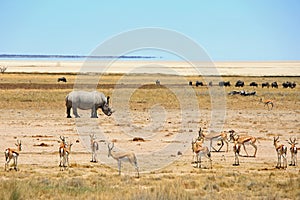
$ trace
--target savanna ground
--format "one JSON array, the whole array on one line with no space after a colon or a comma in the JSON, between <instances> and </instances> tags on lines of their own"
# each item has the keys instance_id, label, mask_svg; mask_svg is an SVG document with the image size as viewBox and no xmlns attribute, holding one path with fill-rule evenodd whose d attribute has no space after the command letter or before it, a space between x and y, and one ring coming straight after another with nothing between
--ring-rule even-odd
<instances>
[{"instance_id":1,"label":"savanna ground","mask_svg":"<svg viewBox=\"0 0 300 200\"><path fill-rule=\"evenodd\" d=\"M291 137L300 138L300 87L283 89L281 83L287 81L300 83L300 77L223 77L223 81L229 81L233 84L239 79L245 81L244 91L257 91L257 96L226 95L229 91L242 89L232 86L225 89L226 109L225 122L223 127L225 131L232 129L241 134L249 134L258 138L258 151L256 157L240 157L240 166L232 166L234 159L231 142L229 146L229 152L225 152L226 146L219 152L212 152L213 169L207 169L208 163L204 157L202 170L192 166L192 154L189 141L176 141L175 134L192 134L196 137L200 126L207 133L210 127L212 106L208 87L191 87L195 93L201 116L196 118L189 112L195 107L189 107L189 102L184 102L187 110L183 110L179 99L186 94L182 84L188 85L188 81L205 81L200 77L181 77L160 75L161 86L154 85L158 75L131 75L126 77L116 74L105 75L99 80L98 90L113 97L114 94L131 93L130 98L117 97L117 99L112 98L112 106L118 108L112 117L105 116L99 109L99 119L89 119L90 112L78 110L82 117L78 120L66 118L64 98L67 94L73 90L76 74L22 74L6 73L0 75L1 134L0 149L4 150L8 147L13 147L17 139L22 140L23 148L19 158L19 171L4 172L4 154L0 162L3 168L0 172L0 199L61 199L65 198L80 199L269 199L300 199L300 184L299 167L288 166L286 170L275 168L277 157L273 143L273 136L279 136L282 143L289 146L287 140ZM116 170L117 162L107 156L107 142L114 140L117 147L135 151L142 171L140 179L136 178L134 168L128 164L124 164L121 177ZM167 157L176 160L160 167L151 166L158 163L150 159L146 160L142 155L151 148L158 149L173 142L183 142L188 148L179 156L176 149L156 159L162 163ZM73 144L70 159L70 168L63 171L59 168L58 143L60 134L66 136ZM89 132L97 134L100 129L107 138L96 137L100 145L99 163L89 163L91 158L87 141ZM148 129L156 131L156 136L145 138L145 142L132 142L132 134L125 134L126 130L135 130L139 133ZM255 88L248 86L253 80L258 83L278 81L279 88ZM155 109L163 109L165 114L161 127L153 127L159 118L155 118ZM260 98L273 100L275 105L270 111L259 102ZM78 128L92 123L98 126L79 135ZM179 117L183 113L190 117L188 121L189 127L181 127L183 120ZM56 79L64 75L68 79L68 83L57 83ZM172 84L180 94L174 94L166 83ZM253 155L253 147L247 146L248 154ZM130 116L130 121L123 121L115 117L123 118ZM121 108L127 106L130 113L124 113ZM93 80L87 74L84 80ZM290 161L290 155L288 151L288 164ZM241 155L246 155L242 149Z\"/></svg>"}]
</instances>

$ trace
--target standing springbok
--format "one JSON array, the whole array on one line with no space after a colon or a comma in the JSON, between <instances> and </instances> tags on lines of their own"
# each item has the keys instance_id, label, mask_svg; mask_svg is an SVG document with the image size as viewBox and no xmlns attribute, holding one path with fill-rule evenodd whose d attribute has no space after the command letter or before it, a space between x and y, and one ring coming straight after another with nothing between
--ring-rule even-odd
<instances>
[{"instance_id":1,"label":"standing springbok","mask_svg":"<svg viewBox=\"0 0 300 200\"><path fill-rule=\"evenodd\" d=\"M14 168L17 172L18 171L17 164L18 157L21 150L22 150L22 146L21 141L17 140L17 144L15 144L17 147L17 149L9 148L8 147L5 151L5 161L6 159L5 166L5 171L7 171L7 168L8 170L10 160L13 159L14 163Z\"/></svg>"},{"instance_id":2,"label":"standing springbok","mask_svg":"<svg viewBox=\"0 0 300 200\"><path fill-rule=\"evenodd\" d=\"M97 155L97 152L99 148L98 141L97 143L96 138L94 134L90 134L91 149L92 151L92 158L91 162L92 162L96 163L97 161L97 157L96 159Z\"/></svg>"},{"instance_id":3,"label":"standing springbok","mask_svg":"<svg viewBox=\"0 0 300 200\"><path fill-rule=\"evenodd\" d=\"M71 146L73 145L72 143L68 144L67 143L65 139L65 137L60 137L61 141L60 147L59 147L60 163L61 170L63 170L63 166L64 168L69 167L69 155L71 152Z\"/></svg>"},{"instance_id":4,"label":"standing springbok","mask_svg":"<svg viewBox=\"0 0 300 200\"><path fill-rule=\"evenodd\" d=\"M273 143L275 147L277 154L278 158L278 162L277 163L276 168L281 168L281 156L283 159L283 164L282 168L284 168L284 170L287 166L287 157L286 159L287 147L285 145L281 144L279 144L279 135L276 139L274 136L274 140Z\"/></svg>"},{"instance_id":5,"label":"standing springbok","mask_svg":"<svg viewBox=\"0 0 300 200\"><path fill-rule=\"evenodd\" d=\"M298 147L297 149L296 144L299 144L297 143L296 142L296 138L293 139L293 141L290 137L289 139L289 142L287 142L291 145L290 149L291 155L291 163L288 165L292 166L296 166L297 164L297 155Z\"/></svg>"},{"instance_id":6,"label":"standing springbok","mask_svg":"<svg viewBox=\"0 0 300 200\"><path fill-rule=\"evenodd\" d=\"M118 167L119 175L121 175L121 162L124 161L129 161L135 168L137 172L137 176L139 179L139 169L136 156L135 155L133 152L117 152L117 153L112 151L112 150L114 147L114 143L112 143L112 147L111 148L109 143L108 146L108 157L110 157L110 156L116 160L117 162L118 160Z\"/></svg>"},{"instance_id":7,"label":"standing springbok","mask_svg":"<svg viewBox=\"0 0 300 200\"><path fill-rule=\"evenodd\" d=\"M273 101L269 99L265 100L262 100L262 98L260 98L260 102L264 104L264 107L267 106L269 111L270 109L269 104L271 107L271 111L273 109L274 105Z\"/></svg>"},{"instance_id":8,"label":"standing springbok","mask_svg":"<svg viewBox=\"0 0 300 200\"><path fill-rule=\"evenodd\" d=\"M239 161L240 149L241 145L238 141L238 138L234 138L234 142L233 151L235 156L235 160L233 166L239 166Z\"/></svg>"},{"instance_id":9,"label":"standing springbok","mask_svg":"<svg viewBox=\"0 0 300 200\"><path fill-rule=\"evenodd\" d=\"M224 142L226 143L227 149L226 147L226 152L228 152L228 141L227 134L224 132L213 134L205 135L201 130L201 129L200 127L199 133L198 140L204 140L206 139L210 141L210 146L209 150L211 153L211 148L215 149L213 150L219 152L222 148L224 146ZM220 147L218 150L213 147L212 144L213 141L219 141L221 142Z\"/></svg>"},{"instance_id":10,"label":"standing springbok","mask_svg":"<svg viewBox=\"0 0 300 200\"><path fill-rule=\"evenodd\" d=\"M203 145L202 141L197 140L196 142L192 141L192 150L194 154L195 154L197 159L196 158L197 168L201 168L201 159L202 155L203 155L209 159L210 165L210 169L212 169L212 165L211 154L208 148L209 147L204 146L203 148L202 143Z\"/></svg>"},{"instance_id":11,"label":"standing springbok","mask_svg":"<svg viewBox=\"0 0 300 200\"><path fill-rule=\"evenodd\" d=\"M62 167L63 165L64 154L63 147L64 149L67 145L67 144L66 140L64 136L60 136L61 141L60 142L59 150L60 162L59 167Z\"/></svg>"},{"instance_id":12,"label":"standing springbok","mask_svg":"<svg viewBox=\"0 0 300 200\"><path fill-rule=\"evenodd\" d=\"M243 146L244 150L246 153L247 157L249 157L249 156L246 149L245 144L248 144L254 147L255 151L253 157L256 157L257 149L257 147L255 143L256 143L257 139L253 136L241 136L236 134L234 130L231 130L229 131L230 135L230 140L235 142L236 141Z\"/></svg>"}]
</instances>

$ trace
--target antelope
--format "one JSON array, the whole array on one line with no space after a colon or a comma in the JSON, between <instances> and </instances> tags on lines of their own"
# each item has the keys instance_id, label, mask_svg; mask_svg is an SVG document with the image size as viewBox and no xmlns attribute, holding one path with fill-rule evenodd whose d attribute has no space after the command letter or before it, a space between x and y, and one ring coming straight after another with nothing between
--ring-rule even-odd
<instances>
[{"instance_id":1,"label":"antelope","mask_svg":"<svg viewBox=\"0 0 300 200\"><path fill-rule=\"evenodd\" d=\"M110 157L110 156L116 160L117 162L118 160L118 171L120 176L121 174L121 162L124 161L129 161L130 164L134 166L137 172L137 176L139 179L139 169L136 156L135 156L134 152L117 152L117 153L111 150L114 148L114 143L112 143L112 147L111 148L109 143L108 146L108 157Z\"/></svg>"},{"instance_id":2,"label":"antelope","mask_svg":"<svg viewBox=\"0 0 300 200\"><path fill-rule=\"evenodd\" d=\"M281 168L281 156L283 159L283 164L282 168L286 169L285 168L287 167L287 158L286 160L287 147L285 145L281 144L279 144L279 135L276 139L274 136L274 140L273 143L275 147L277 154L278 158L278 162L277 163L276 168Z\"/></svg>"},{"instance_id":3,"label":"antelope","mask_svg":"<svg viewBox=\"0 0 300 200\"><path fill-rule=\"evenodd\" d=\"M63 158L63 166L61 167L69 167L69 155L71 152L71 147L73 144L74 143L70 143L70 145L66 145L62 150Z\"/></svg>"},{"instance_id":4,"label":"antelope","mask_svg":"<svg viewBox=\"0 0 300 200\"><path fill-rule=\"evenodd\" d=\"M240 153L240 149L241 145L238 141L239 140L234 140L234 144L233 149L235 157L235 160L233 166L239 166L239 158L238 158Z\"/></svg>"},{"instance_id":5,"label":"antelope","mask_svg":"<svg viewBox=\"0 0 300 200\"><path fill-rule=\"evenodd\" d=\"M273 109L274 104L272 100L268 99L266 100L262 100L262 98L260 98L260 102L264 104L264 107L267 106L269 111L270 109L269 105L271 105L271 109Z\"/></svg>"},{"instance_id":6,"label":"antelope","mask_svg":"<svg viewBox=\"0 0 300 200\"><path fill-rule=\"evenodd\" d=\"M192 149L193 153L195 153L197 160L196 158L197 168L201 168L201 159L202 155L203 155L209 159L210 163L210 169L212 169L212 165L211 154L208 148L208 147L205 146L205 147L202 146L202 142L200 141L192 141Z\"/></svg>"},{"instance_id":7,"label":"antelope","mask_svg":"<svg viewBox=\"0 0 300 200\"><path fill-rule=\"evenodd\" d=\"M219 133L215 134L205 135L201 130L201 129L200 127L199 133L198 140L202 140L206 139L210 140L210 147L209 151L211 152L211 148L212 148L216 151L219 152L222 148L224 146L224 142L225 142L227 147L226 152L228 152L228 143L227 134L224 132ZM213 140L214 141L219 141L221 142L220 147L217 151L212 145Z\"/></svg>"},{"instance_id":8,"label":"antelope","mask_svg":"<svg viewBox=\"0 0 300 200\"><path fill-rule=\"evenodd\" d=\"M240 136L236 134L234 130L231 130L229 131L230 135L230 140L237 141L237 143L241 144L243 146L244 150L246 153L247 157L249 157L248 153L246 149L245 144L249 144L254 147L255 151L253 157L256 157L257 149L257 147L255 143L258 140L253 136Z\"/></svg>"},{"instance_id":9,"label":"antelope","mask_svg":"<svg viewBox=\"0 0 300 200\"><path fill-rule=\"evenodd\" d=\"M297 155L298 147L297 149L296 144L299 144L297 143L296 142L296 138L293 139L293 142L291 138L290 137L288 143L292 146L290 147L291 157L291 163L288 165L292 166L296 166L297 164Z\"/></svg>"},{"instance_id":10,"label":"antelope","mask_svg":"<svg viewBox=\"0 0 300 200\"><path fill-rule=\"evenodd\" d=\"M97 152L99 148L98 141L97 143L96 138L94 134L90 134L90 138L92 153L92 158L91 162L95 162L96 164L97 160L96 158L97 156Z\"/></svg>"},{"instance_id":11,"label":"antelope","mask_svg":"<svg viewBox=\"0 0 300 200\"><path fill-rule=\"evenodd\" d=\"M17 165L17 161L19 154L22 149L22 146L21 141L17 140L17 144L15 144L17 147L17 149L9 148L6 149L4 153L5 153L5 161L6 159L5 167L5 171L7 171L8 166L9 168L9 163L12 158L14 162L14 168L17 172L18 170Z\"/></svg>"},{"instance_id":12,"label":"antelope","mask_svg":"<svg viewBox=\"0 0 300 200\"><path fill-rule=\"evenodd\" d=\"M63 165L64 157L64 153L63 149L67 146L67 144L66 140L64 136L60 136L61 141L60 144L59 150L60 162L59 167L62 167Z\"/></svg>"}]
</instances>

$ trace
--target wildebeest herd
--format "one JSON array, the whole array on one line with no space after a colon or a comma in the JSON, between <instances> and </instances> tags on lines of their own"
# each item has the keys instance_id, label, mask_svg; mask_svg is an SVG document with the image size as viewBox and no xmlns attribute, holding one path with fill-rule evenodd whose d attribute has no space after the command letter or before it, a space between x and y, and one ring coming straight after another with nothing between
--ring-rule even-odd
<instances>
[{"instance_id":1,"label":"wildebeest herd","mask_svg":"<svg viewBox=\"0 0 300 200\"><path fill-rule=\"evenodd\" d=\"M220 81L219 83L215 84L213 82L209 82L208 85L208 86L212 86L216 85L222 87L230 87L231 85L230 81ZM277 82L275 81L270 84L269 82L265 82L261 83L261 87L264 88L269 88L270 86L273 88L278 88L279 86ZM283 88L292 88L292 89L296 87L296 83L295 82L285 81L287 82L283 82L282 85ZM245 82L241 80L238 80L235 84L234 86L237 87L243 87L245 86ZM196 81L195 84L196 87L201 86L205 86L204 82ZM255 82L252 82L248 85L254 87L258 87L259 85L259 84ZM189 81L189 85L192 86L193 84L193 82L191 81Z\"/></svg>"}]
</instances>

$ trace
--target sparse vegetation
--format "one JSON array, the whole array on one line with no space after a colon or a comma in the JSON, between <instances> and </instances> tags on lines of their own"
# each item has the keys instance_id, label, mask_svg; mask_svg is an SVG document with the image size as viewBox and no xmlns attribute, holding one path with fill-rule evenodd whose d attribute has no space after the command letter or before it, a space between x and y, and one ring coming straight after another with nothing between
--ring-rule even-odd
<instances>
[{"instance_id":1,"label":"sparse vegetation","mask_svg":"<svg viewBox=\"0 0 300 200\"><path fill-rule=\"evenodd\" d=\"M162 169L148 173L142 173L138 180L134 175L123 172L119 177L117 170L101 164L101 156L99 156L100 163L90 164L90 153L83 154L76 143L72 151L69 170L59 171L58 138L61 131L69 137L73 137L78 133L74 129L74 121L66 119L64 98L72 89L76 76L72 74L63 75L68 78L69 85L56 83L61 74L17 74L5 73L1 76L0 88L0 102L3 113L0 118L4 121L5 125L20 131L11 136L6 131L3 140L13 142L17 139L24 139L24 154L20 153L20 171L16 172L12 170L8 172L0 171L0 199L124 199L300 199L300 187L299 166L293 167L288 166L287 170L275 169L277 158L272 141L274 136L280 136L287 139L292 136L299 136L299 99L300 87L283 89L280 83L288 81L300 83L300 77L225 77L223 81L231 81L232 85L239 79L243 80L246 85L243 89L247 91L257 91L257 96L226 96L226 108L234 114L225 124L225 129L237 127L241 130L250 130L258 139L258 150L256 158L240 157L240 167L233 167L234 156L232 150L232 144L229 144L229 152L212 153L212 169L202 169L194 168L190 163L192 159L192 151L189 155L184 152L181 159ZM145 81L145 86L132 85L128 86L120 84L120 89L127 90L131 87L137 87L129 100L130 108L136 112L147 112L153 105L160 104L167 110L175 110L181 107L177 98L164 84L163 80L159 86L154 83L157 77L131 76L133 84ZM194 87L201 111L211 109L209 92L206 86ZM112 95L116 83L121 79L122 75L106 75L99 83L106 86L100 89L107 95ZM248 85L253 81L258 83L278 81L279 88L253 88ZM274 100L274 109L269 111L259 103L261 97ZM26 159L31 156L37 159L43 154L47 155L41 162L48 161L42 164L29 164ZM149 139L143 141L134 142L126 140L130 144L137 145L147 145ZM82 163L73 159L78 156L86 156L86 162ZM262 157L262 148L269 148L268 157ZM204 81L198 77L187 77L187 86L189 80L196 81ZM233 90L242 90L232 86L224 88L226 93ZM169 138L173 133L169 129L162 134ZM287 119L283 118L293 111L294 115ZM208 120L200 118L200 122L205 125ZM168 119L168 127L176 123ZM245 117L245 113L253 112L249 118ZM191 123L198 123L197 119L190 119ZM282 126L290 121L293 126ZM22 130L23 125L27 127L28 132ZM0 162L4 169L4 157ZM143 119L137 117L136 121L143 122ZM37 84L35 89L28 87ZM0 143L1 148L8 145ZM250 156L254 152L249 148ZM169 77L175 81L177 77ZM21 89L16 83L23 85ZM49 110L43 114L43 109ZM34 133L29 131L37 129ZM123 140L116 137L117 141ZM122 145L124 140L117 145ZM277 131L279 126L281 130Z\"/></svg>"}]
</instances>

